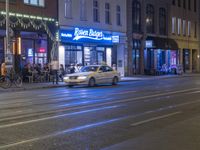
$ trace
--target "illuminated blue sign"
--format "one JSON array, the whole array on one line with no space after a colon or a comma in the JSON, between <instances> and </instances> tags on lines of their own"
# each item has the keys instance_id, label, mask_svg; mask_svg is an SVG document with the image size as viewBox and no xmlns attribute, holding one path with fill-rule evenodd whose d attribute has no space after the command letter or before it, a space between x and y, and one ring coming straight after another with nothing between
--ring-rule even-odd
<instances>
[{"instance_id":1,"label":"illuminated blue sign","mask_svg":"<svg viewBox=\"0 0 200 150\"><path fill-rule=\"evenodd\" d=\"M103 43L110 44L119 42L119 36L112 36L112 34L105 33L102 31L92 29L88 29L76 28L73 30L67 30L61 29L60 32L60 40L63 42L81 42L98 43Z\"/></svg>"}]
</instances>

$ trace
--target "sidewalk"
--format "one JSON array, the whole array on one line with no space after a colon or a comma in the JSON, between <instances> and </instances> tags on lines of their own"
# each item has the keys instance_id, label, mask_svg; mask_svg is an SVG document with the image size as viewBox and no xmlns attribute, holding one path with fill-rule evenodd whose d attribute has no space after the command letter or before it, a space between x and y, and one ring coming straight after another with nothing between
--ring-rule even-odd
<instances>
[{"instance_id":1,"label":"sidewalk","mask_svg":"<svg viewBox=\"0 0 200 150\"><path fill-rule=\"evenodd\" d=\"M51 84L53 83L51 82L47 83L23 83L23 86L21 88L17 88L13 85L12 87L8 89L4 89L0 88L0 93L3 92L21 91L29 90L40 89L51 88L66 87L65 83L61 82L60 81L58 85L54 84ZM121 78L121 82L136 81L154 80L162 79L173 78L188 77L199 76L200 78L200 74L185 74L183 75L171 75L155 76L141 75L137 75L133 77L123 77Z\"/></svg>"}]
</instances>

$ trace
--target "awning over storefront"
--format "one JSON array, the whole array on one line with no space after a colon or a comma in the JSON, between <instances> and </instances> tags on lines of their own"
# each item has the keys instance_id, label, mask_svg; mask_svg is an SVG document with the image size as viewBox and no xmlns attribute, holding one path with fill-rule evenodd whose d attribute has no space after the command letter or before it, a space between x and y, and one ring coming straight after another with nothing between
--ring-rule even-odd
<instances>
[{"instance_id":1,"label":"awning over storefront","mask_svg":"<svg viewBox=\"0 0 200 150\"><path fill-rule=\"evenodd\" d=\"M175 40L169 38L165 38L157 37L148 36L146 40L146 48L161 49L167 49L165 50L169 49L174 50L178 50L178 45Z\"/></svg>"}]
</instances>

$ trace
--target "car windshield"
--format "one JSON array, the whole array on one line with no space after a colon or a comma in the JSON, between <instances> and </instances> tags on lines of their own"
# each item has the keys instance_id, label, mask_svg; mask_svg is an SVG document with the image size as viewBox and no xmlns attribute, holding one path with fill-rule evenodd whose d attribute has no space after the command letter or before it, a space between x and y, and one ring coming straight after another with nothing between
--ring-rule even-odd
<instances>
[{"instance_id":1,"label":"car windshield","mask_svg":"<svg viewBox=\"0 0 200 150\"><path fill-rule=\"evenodd\" d=\"M87 66L83 67L80 71L81 72L96 72L97 71L99 67L97 66Z\"/></svg>"}]
</instances>

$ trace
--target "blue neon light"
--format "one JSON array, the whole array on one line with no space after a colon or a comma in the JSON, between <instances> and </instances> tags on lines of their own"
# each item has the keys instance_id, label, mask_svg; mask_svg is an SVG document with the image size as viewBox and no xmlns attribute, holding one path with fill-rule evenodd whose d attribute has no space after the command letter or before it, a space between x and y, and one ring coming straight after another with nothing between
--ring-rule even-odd
<instances>
[{"instance_id":1,"label":"blue neon light","mask_svg":"<svg viewBox=\"0 0 200 150\"><path fill-rule=\"evenodd\" d=\"M112 36L112 34L104 33L103 31L91 29L76 28L73 30L67 30L61 29L60 32L60 40L63 42L83 42L100 43L104 43L109 44L116 43L116 37L120 38L118 37L120 36Z\"/></svg>"}]
</instances>

